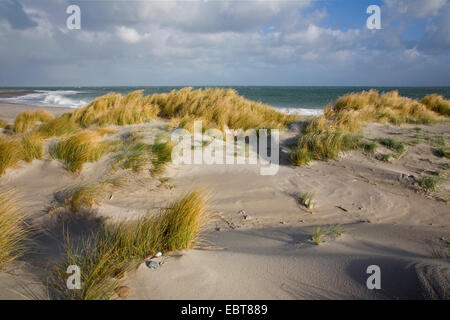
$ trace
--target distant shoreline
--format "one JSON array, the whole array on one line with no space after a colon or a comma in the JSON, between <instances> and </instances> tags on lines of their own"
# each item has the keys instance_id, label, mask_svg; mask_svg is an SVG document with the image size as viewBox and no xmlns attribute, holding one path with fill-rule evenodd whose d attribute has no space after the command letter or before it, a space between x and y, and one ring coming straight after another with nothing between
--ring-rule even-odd
<instances>
[{"instance_id":1,"label":"distant shoreline","mask_svg":"<svg viewBox=\"0 0 450 320\"><path fill-rule=\"evenodd\" d=\"M36 92L35 90L23 89L0 89L0 98L8 98L13 97L20 96Z\"/></svg>"},{"instance_id":2,"label":"distant shoreline","mask_svg":"<svg viewBox=\"0 0 450 320\"><path fill-rule=\"evenodd\" d=\"M0 102L0 119L4 120L10 123L14 122L15 118L20 112L28 110L29 111L33 111L38 109L42 109L46 110L55 116L57 116L67 112L71 112L75 110L74 108L58 107L47 107L19 104L3 102Z\"/></svg>"}]
</instances>

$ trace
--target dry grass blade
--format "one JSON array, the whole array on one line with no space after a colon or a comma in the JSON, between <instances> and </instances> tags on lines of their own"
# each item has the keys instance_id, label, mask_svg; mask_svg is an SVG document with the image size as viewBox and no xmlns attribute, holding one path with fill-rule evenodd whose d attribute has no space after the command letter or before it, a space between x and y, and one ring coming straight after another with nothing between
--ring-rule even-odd
<instances>
[{"instance_id":1,"label":"dry grass blade","mask_svg":"<svg viewBox=\"0 0 450 320\"><path fill-rule=\"evenodd\" d=\"M14 199L15 194L11 191L0 191L0 270L3 270L7 264L21 257L26 250L27 246L27 241L30 235L30 230L25 222L25 215L20 211L16 202Z\"/></svg>"}]
</instances>

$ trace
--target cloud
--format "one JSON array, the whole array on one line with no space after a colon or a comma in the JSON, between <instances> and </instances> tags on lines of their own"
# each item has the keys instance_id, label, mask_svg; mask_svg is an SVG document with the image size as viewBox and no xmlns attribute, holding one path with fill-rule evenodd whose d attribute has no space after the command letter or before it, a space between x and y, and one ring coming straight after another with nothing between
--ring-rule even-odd
<instances>
[{"instance_id":1,"label":"cloud","mask_svg":"<svg viewBox=\"0 0 450 320\"><path fill-rule=\"evenodd\" d=\"M146 38L150 36L149 32L141 36L135 29L122 26L120 26L116 28L116 35L123 41L127 43L136 43L140 41L144 38Z\"/></svg>"},{"instance_id":2,"label":"cloud","mask_svg":"<svg viewBox=\"0 0 450 320\"><path fill-rule=\"evenodd\" d=\"M25 12L23 7L18 1L14 0L5 0L0 2L0 20L4 19L8 22L13 29L19 29L21 30L36 27L37 23L31 19Z\"/></svg>"},{"instance_id":3,"label":"cloud","mask_svg":"<svg viewBox=\"0 0 450 320\"><path fill-rule=\"evenodd\" d=\"M308 1L215 1L208 2L146 1L80 1L82 16L82 30L70 30L66 28L66 8L72 1L44 1L24 0L7 15L0 10L0 42L9 44L0 48L0 61L2 65L0 85L71 85L122 85L145 84L149 85L202 84L343 84L372 84L385 85L397 83L406 85L417 79L428 85L436 84L450 85L450 67L448 59L450 20L449 4L443 0L420 1L386 0L382 10L383 30L368 30L363 26L342 27L335 23L336 19L347 20L364 12L345 12L345 17L337 17L335 11L327 8L328 2ZM411 40L405 36L412 32L407 28L418 21L425 28ZM30 22L22 21L19 27L10 23L21 11ZM418 60L423 67L418 67Z\"/></svg>"},{"instance_id":4,"label":"cloud","mask_svg":"<svg viewBox=\"0 0 450 320\"><path fill-rule=\"evenodd\" d=\"M405 15L409 15L411 17L425 17L438 14L440 9L444 7L447 3L447 0L383 0L386 4L388 9L392 10L399 14Z\"/></svg>"}]
</instances>

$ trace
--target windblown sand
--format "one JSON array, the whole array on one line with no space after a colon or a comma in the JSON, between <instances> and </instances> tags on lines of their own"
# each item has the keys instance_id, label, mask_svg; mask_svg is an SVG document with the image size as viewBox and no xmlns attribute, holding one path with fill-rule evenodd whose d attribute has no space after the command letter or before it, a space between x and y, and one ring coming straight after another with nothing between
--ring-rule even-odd
<instances>
[{"instance_id":1,"label":"windblown sand","mask_svg":"<svg viewBox=\"0 0 450 320\"><path fill-rule=\"evenodd\" d=\"M126 184L115 192L100 206L95 207L96 215L118 219L128 218L156 210L172 199L195 187L202 186L210 193L213 218L206 231L200 248L166 255L162 266L155 271L142 264L136 271L128 273L124 283L132 289L129 299L402 299L418 298L446 299L450 297L450 264L448 259L432 257L431 247L448 250L450 235L448 159L438 157L431 146L422 140L416 145L408 145L402 156L387 163L358 151L346 153L337 161L316 161L306 167L293 167L287 160L287 147L298 132L295 126L281 134L281 162L279 172L273 176L261 176L257 167L252 165L171 165L165 176L165 182L144 174L137 177L130 174ZM97 181L110 172L108 155L98 162L85 165L80 175L69 174L57 160L38 160L7 171L0 179L0 187L15 188L21 194L21 203L30 216L30 221L39 228L45 228L52 220L52 209L57 193L77 183ZM14 264L10 273L0 274L0 299L22 299L45 297L44 288L40 282L48 261L58 253L54 240L44 238L38 240L33 252ZM440 135L449 141L450 126L446 123L423 127L418 134L415 126L407 125L397 127L370 123L363 131L366 137L391 137L408 142L420 135ZM340 224L346 232L338 238L327 238L319 246L310 242L312 227ZM442 182L437 192L426 194L417 187L419 176L435 171L443 172ZM116 136L135 128L149 139L166 130L164 122L143 125L119 127ZM366 268L377 264L381 269L381 290L368 290ZM298 193L313 192L317 205L312 211L303 207L298 201ZM14 105L1 104L0 118L11 121L19 109Z\"/></svg>"}]
</instances>

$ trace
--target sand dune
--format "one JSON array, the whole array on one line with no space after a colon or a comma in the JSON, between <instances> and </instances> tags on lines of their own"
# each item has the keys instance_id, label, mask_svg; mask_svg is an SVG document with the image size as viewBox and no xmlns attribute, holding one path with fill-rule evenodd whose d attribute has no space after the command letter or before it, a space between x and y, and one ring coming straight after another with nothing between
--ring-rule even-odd
<instances>
[{"instance_id":1,"label":"sand dune","mask_svg":"<svg viewBox=\"0 0 450 320\"><path fill-rule=\"evenodd\" d=\"M317 161L306 167L294 167L287 162L285 150L296 134L295 126L281 135L282 157L279 172L273 176L261 176L257 167L252 165L171 165L165 175L168 185L148 174L138 176L119 171L127 181L94 209L97 215L122 219L158 210L163 204L197 186L202 186L210 193L213 218L205 234L202 248L173 253L165 257L163 266L153 271L143 264L135 271L128 274L124 283L132 289L130 299L423 299L449 299L450 265L448 259L432 258L431 247L446 248L450 239L449 196L448 179L444 177L441 187L436 193L424 194L417 186L417 180L422 173L432 170L447 170L449 161L435 155L432 148L424 142L409 146L403 155L388 164L358 151L346 153L337 161ZM59 161L46 159L20 164L19 168L9 168L0 180L0 187L15 188L21 196L21 203L35 225L45 229L53 219L50 208L58 203L57 194L69 186L103 179L110 171L109 163L112 156L108 155L97 162L86 164L79 175L68 173ZM41 238L33 252L13 264L14 273L0 275L0 299L45 297L45 291L39 280L49 260L58 254L51 239ZM400 127L372 124L364 129L367 137L393 136L406 141L412 137L415 126L404 125ZM327 226L340 224L346 232L338 238L327 238L319 246L310 242L313 226ZM137 128L149 141L165 129L165 123L156 123L137 126L117 127L116 137ZM378 265L381 269L381 290L369 290L366 286L368 265ZM298 193L312 191L317 205L312 211L298 203ZM425 130L449 138L450 128L447 123L421 127ZM19 110L2 103L0 117L10 119Z\"/></svg>"}]
</instances>

